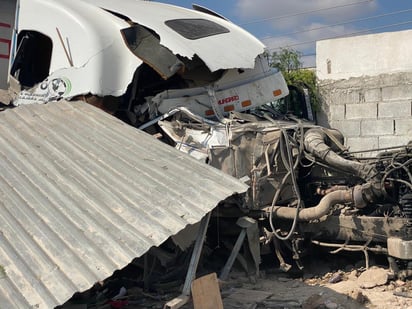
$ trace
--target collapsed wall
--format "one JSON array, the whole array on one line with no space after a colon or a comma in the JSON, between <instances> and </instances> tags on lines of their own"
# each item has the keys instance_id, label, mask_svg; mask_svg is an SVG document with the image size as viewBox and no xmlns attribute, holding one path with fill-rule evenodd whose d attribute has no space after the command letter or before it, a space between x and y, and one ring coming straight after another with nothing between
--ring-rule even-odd
<instances>
[{"instance_id":1,"label":"collapsed wall","mask_svg":"<svg viewBox=\"0 0 412 309\"><path fill-rule=\"evenodd\" d=\"M320 83L320 91L322 98L322 117L319 117L322 125L327 125L340 130L345 137L345 142L352 151L357 151L396 146L405 144L412 139L412 72L407 73L385 74L368 77L355 77L347 80L331 81L324 81Z\"/></svg>"},{"instance_id":2,"label":"collapsed wall","mask_svg":"<svg viewBox=\"0 0 412 309\"><path fill-rule=\"evenodd\" d=\"M412 60L405 55L412 53L412 31L401 31L390 33L386 33L322 41L317 43L317 74L322 103L318 118L321 125L333 127L339 129L345 137L345 142L351 151L358 151L404 145L412 139Z\"/></svg>"}]
</instances>

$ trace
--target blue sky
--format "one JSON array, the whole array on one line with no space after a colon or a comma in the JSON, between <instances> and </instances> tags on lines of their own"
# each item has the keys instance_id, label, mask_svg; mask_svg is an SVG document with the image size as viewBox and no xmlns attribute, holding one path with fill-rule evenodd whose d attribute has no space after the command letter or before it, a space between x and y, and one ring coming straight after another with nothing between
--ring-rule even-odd
<instances>
[{"instance_id":1,"label":"blue sky","mask_svg":"<svg viewBox=\"0 0 412 309\"><path fill-rule=\"evenodd\" d=\"M332 38L343 36L356 35L412 29L412 0L406 0L222 0L218 1L206 0L156 0L162 2L190 8L193 3L206 7L226 17L235 23L241 26L257 37L267 46L270 51L278 51L280 46L292 48L302 53L302 59L305 66L315 66L315 44L316 40Z\"/></svg>"}]
</instances>

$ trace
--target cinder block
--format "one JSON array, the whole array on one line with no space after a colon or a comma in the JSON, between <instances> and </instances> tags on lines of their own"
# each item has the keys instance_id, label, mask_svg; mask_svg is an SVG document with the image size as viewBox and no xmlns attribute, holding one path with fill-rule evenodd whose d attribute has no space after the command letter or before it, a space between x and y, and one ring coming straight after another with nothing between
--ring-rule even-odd
<instances>
[{"instance_id":1,"label":"cinder block","mask_svg":"<svg viewBox=\"0 0 412 309\"><path fill-rule=\"evenodd\" d=\"M330 108L330 121L332 122L336 120L344 120L345 118L345 105L331 105Z\"/></svg>"},{"instance_id":2,"label":"cinder block","mask_svg":"<svg viewBox=\"0 0 412 309\"><path fill-rule=\"evenodd\" d=\"M364 103L362 104L346 104L346 119L377 119L377 103Z\"/></svg>"},{"instance_id":3,"label":"cinder block","mask_svg":"<svg viewBox=\"0 0 412 309\"><path fill-rule=\"evenodd\" d=\"M374 149L378 148L379 142L378 137L348 137L346 140L346 144L348 148L349 146L349 151L365 151Z\"/></svg>"},{"instance_id":4,"label":"cinder block","mask_svg":"<svg viewBox=\"0 0 412 309\"><path fill-rule=\"evenodd\" d=\"M342 99L342 91L335 91L337 90L330 92L329 101L330 99L329 104L332 105L337 105L346 103Z\"/></svg>"},{"instance_id":5,"label":"cinder block","mask_svg":"<svg viewBox=\"0 0 412 309\"><path fill-rule=\"evenodd\" d=\"M404 85L394 86L390 87L386 87L382 88L382 100L384 101L399 100L411 100L412 98L411 85L406 84Z\"/></svg>"},{"instance_id":6,"label":"cinder block","mask_svg":"<svg viewBox=\"0 0 412 309\"><path fill-rule=\"evenodd\" d=\"M408 144L408 142L412 140L412 136L408 135L403 135L401 136L385 136L379 137L379 148L382 149L389 147L400 146L402 146Z\"/></svg>"},{"instance_id":7,"label":"cinder block","mask_svg":"<svg viewBox=\"0 0 412 309\"><path fill-rule=\"evenodd\" d=\"M363 96L360 93L358 89L337 89L339 90L334 90L330 97L331 102L329 103L332 105L339 105L349 103L357 103L363 100Z\"/></svg>"},{"instance_id":8,"label":"cinder block","mask_svg":"<svg viewBox=\"0 0 412 309\"><path fill-rule=\"evenodd\" d=\"M361 121L351 120L353 121L332 121L331 123L331 127L337 129L342 132L342 133L344 137L359 137L361 132L360 127L360 125Z\"/></svg>"},{"instance_id":9,"label":"cinder block","mask_svg":"<svg viewBox=\"0 0 412 309\"><path fill-rule=\"evenodd\" d=\"M382 101L382 92L381 88L377 88L373 89L365 89L364 94L365 102L377 102Z\"/></svg>"},{"instance_id":10,"label":"cinder block","mask_svg":"<svg viewBox=\"0 0 412 309\"><path fill-rule=\"evenodd\" d=\"M410 119L396 119L395 122L395 134L398 135L408 135L412 141L412 118L408 118Z\"/></svg>"},{"instance_id":11,"label":"cinder block","mask_svg":"<svg viewBox=\"0 0 412 309\"><path fill-rule=\"evenodd\" d=\"M378 118L410 118L412 115L412 105L411 101L407 100L409 101L400 101L386 102L382 102L378 104Z\"/></svg>"},{"instance_id":12,"label":"cinder block","mask_svg":"<svg viewBox=\"0 0 412 309\"><path fill-rule=\"evenodd\" d=\"M362 137L371 136L392 135L394 134L394 120L390 119L384 120L365 120L361 121L361 135Z\"/></svg>"}]
</instances>

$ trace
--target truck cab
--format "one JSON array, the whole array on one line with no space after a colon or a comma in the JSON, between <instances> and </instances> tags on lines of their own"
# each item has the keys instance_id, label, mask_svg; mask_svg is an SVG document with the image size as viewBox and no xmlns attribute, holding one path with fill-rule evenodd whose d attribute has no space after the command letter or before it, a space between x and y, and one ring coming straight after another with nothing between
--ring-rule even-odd
<instances>
[{"instance_id":1,"label":"truck cab","mask_svg":"<svg viewBox=\"0 0 412 309\"><path fill-rule=\"evenodd\" d=\"M247 32L222 17L210 13L206 10L197 11L154 2L125 0L120 3L107 0L58 1L44 0L21 0L17 25L16 48L10 71L10 87L18 95L12 104L16 105L38 103L46 103L50 101L81 99L98 106L136 126L182 106L203 117L221 117L232 111L242 112L286 96L288 89L281 73L270 67L265 57L263 44ZM30 13L35 10L40 13L35 16Z\"/></svg>"}]
</instances>

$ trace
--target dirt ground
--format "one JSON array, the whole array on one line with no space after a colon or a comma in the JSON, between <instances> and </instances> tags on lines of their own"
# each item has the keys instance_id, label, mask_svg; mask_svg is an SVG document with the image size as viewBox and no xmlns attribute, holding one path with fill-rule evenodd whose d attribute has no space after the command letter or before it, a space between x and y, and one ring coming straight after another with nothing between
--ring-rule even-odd
<instances>
[{"instance_id":1,"label":"dirt ground","mask_svg":"<svg viewBox=\"0 0 412 309\"><path fill-rule=\"evenodd\" d=\"M412 309L412 281L393 278L388 269L387 265L379 265L372 263L370 269L365 269L364 264L361 260L357 263L330 255L326 255L323 261L317 257L308 258L304 273L296 278L282 272L276 267L262 267L261 271L259 276L248 276L243 272L235 269L231 272L228 280L220 283L220 291L225 309L243 308L248 309L271 308L302 308L306 309L325 308L331 309L346 308L376 308L381 309L408 308ZM176 296L172 294L164 295L160 298L142 294L140 289L135 291L131 290L127 291L125 298L130 303L124 308L162 308L165 302ZM0 103L9 104L11 98L7 91L0 89ZM193 308L193 304L189 302L184 308Z\"/></svg>"},{"instance_id":2,"label":"dirt ground","mask_svg":"<svg viewBox=\"0 0 412 309\"><path fill-rule=\"evenodd\" d=\"M306 257L303 261L304 270L297 275L282 272L274 263L263 263L259 277L253 276L248 276L238 268L233 269L228 280L220 283L220 290L223 303L225 309L299 308L308 309L318 309L322 308L333 309L373 308L380 309L405 308L412 309L412 280L399 280L393 276L385 264L386 258L382 256L371 256L369 260L370 265L368 269L365 268L365 261L362 255L334 255L323 252L319 255ZM193 304L184 305L184 309L193 309Z\"/></svg>"},{"instance_id":3,"label":"dirt ground","mask_svg":"<svg viewBox=\"0 0 412 309\"><path fill-rule=\"evenodd\" d=\"M245 280L244 274L233 274L229 285L239 285L233 290L223 288L222 293L224 308L302 308L306 309L325 308L331 309L336 308L377 308L381 309L402 308L412 308L412 296L411 289L412 283L408 280L403 281L392 278L386 266L371 266L368 270L363 267L357 267L350 264L344 265L346 260L340 260L341 267L336 269L333 261L321 261L317 260L312 261L305 269L304 275L299 278L293 278L275 269L268 269L263 271L263 277L252 283ZM335 256L327 256L329 260Z\"/></svg>"},{"instance_id":4,"label":"dirt ground","mask_svg":"<svg viewBox=\"0 0 412 309\"><path fill-rule=\"evenodd\" d=\"M249 276L236 263L227 280L216 283L216 288L220 293L224 309L300 308L307 309L342 309L373 308L380 309L407 308L412 309L412 281L395 279L391 274L387 266L370 259L370 267L366 270L365 263L361 258L355 263L354 256L339 256L328 254L320 256L307 257L304 262L304 271L294 275L282 272L276 265L276 261L262 266L259 276ZM140 288L126 289L124 299L128 305L120 308L147 309L161 309L167 302L179 296L181 289L181 284L176 290L163 293L146 293ZM216 293L212 293L212 289L208 286L209 290L204 288L201 300L216 299ZM194 309L194 301L190 300L182 309ZM202 307L196 307L196 309L221 308L211 304L207 304ZM106 304L92 308L103 309L113 308ZM379 260L386 261L384 257L380 255ZM122 290L118 284L116 292Z\"/></svg>"}]
</instances>

